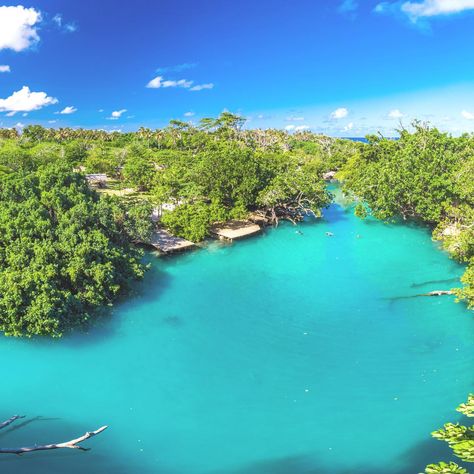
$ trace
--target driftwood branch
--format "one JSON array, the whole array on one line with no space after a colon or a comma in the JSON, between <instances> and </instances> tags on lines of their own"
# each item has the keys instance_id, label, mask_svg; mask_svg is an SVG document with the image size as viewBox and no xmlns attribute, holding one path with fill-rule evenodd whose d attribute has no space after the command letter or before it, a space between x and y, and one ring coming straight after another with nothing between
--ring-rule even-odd
<instances>
[{"instance_id":1,"label":"driftwood branch","mask_svg":"<svg viewBox=\"0 0 474 474\"><path fill-rule=\"evenodd\" d=\"M427 293L411 295L407 296L401 296L389 298L386 298L392 301L403 299L408 299L420 297L434 297L446 295L453 295L454 293L453 291L449 290L434 290L436 291L431 291Z\"/></svg>"},{"instance_id":2,"label":"driftwood branch","mask_svg":"<svg viewBox=\"0 0 474 474\"><path fill-rule=\"evenodd\" d=\"M13 415L15 416L13 416L7 420L1 423L0 424L0 429L7 427L9 425L18 419L24 418L26 416Z\"/></svg>"},{"instance_id":3,"label":"driftwood branch","mask_svg":"<svg viewBox=\"0 0 474 474\"><path fill-rule=\"evenodd\" d=\"M42 445L36 445L28 447L10 448L0 448L0 454L13 454L20 455L28 452L50 450L66 448L71 449L78 449L83 451L87 451L91 448L85 448L79 444L99 434L108 428L108 426L103 426L92 432L87 432L83 435L79 437L66 442ZM0 429L9 425L18 419L25 417L16 415L0 424Z\"/></svg>"},{"instance_id":4,"label":"driftwood branch","mask_svg":"<svg viewBox=\"0 0 474 474\"><path fill-rule=\"evenodd\" d=\"M431 291L431 292L419 295L420 296L437 296L448 295L452 295L453 293L453 291L447 290L437 290L435 291Z\"/></svg>"}]
</instances>

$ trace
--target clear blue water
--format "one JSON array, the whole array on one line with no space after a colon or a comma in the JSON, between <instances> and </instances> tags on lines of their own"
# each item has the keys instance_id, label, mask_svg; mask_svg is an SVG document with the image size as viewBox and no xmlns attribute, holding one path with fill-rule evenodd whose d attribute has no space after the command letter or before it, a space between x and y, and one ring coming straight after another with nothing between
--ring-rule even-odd
<instances>
[{"instance_id":1,"label":"clear blue water","mask_svg":"<svg viewBox=\"0 0 474 474\"><path fill-rule=\"evenodd\" d=\"M445 444L431 439L430 431L458 418L454 409L474 387L474 319L463 305L455 304L451 297L394 299L436 289L452 288L463 269L438 249L424 228L358 220L337 204L330 207L321 221L303 223L300 235L287 223L258 237L232 245L213 244L206 249L167 259L153 259L153 269L139 287L140 295L122 305L96 329L56 341L25 341L1 338L1 419L16 413L28 415L30 421L0 432L0 445L8 446L64 440L109 423L109 430L88 443L92 450L86 453L69 450L0 458L0 473L219 474L299 474L303 473L354 474L399 474L420 472L428 462L450 458Z\"/></svg>"}]
</instances>

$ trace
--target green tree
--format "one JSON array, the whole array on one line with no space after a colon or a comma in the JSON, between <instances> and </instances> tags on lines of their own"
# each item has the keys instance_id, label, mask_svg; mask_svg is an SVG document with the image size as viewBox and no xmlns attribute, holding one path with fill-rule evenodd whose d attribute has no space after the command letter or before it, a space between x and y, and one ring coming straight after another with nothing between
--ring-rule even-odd
<instances>
[{"instance_id":1,"label":"green tree","mask_svg":"<svg viewBox=\"0 0 474 474\"><path fill-rule=\"evenodd\" d=\"M0 328L6 335L21 336L44 335L58 336L70 328L91 321L103 305L111 305L119 294L130 289L133 281L143 276L145 268L141 263L141 252L129 244L131 231L127 229L128 216L126 210L110 198L102 199L88 188L84 178L55 163L32 173L20 172L11 173L1 178L0 183Z\"/></svg>"}]
</instances>

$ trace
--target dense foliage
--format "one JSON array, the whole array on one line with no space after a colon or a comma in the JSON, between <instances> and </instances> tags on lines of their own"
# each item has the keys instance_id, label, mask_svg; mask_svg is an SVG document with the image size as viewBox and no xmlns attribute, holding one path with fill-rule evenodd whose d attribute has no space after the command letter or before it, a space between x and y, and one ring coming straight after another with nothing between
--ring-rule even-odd
<instances>
[{"instance_id":1,"label":"dense foliage","mask_svg":"<svg viewBox=\"0 0 474 474\"><path fill-rule=\"evenodd\" d=\"M118 295L129 288L132 281L142 276L145 268L140 263L141 254L132 243L149 241L154 224L151 220L152 209L162 210L161 223L173 233L197 242L206 238L213 224L231 219L243 219L256 212L276 223L282 218L297 221L310 212L316 216L330 200L321 175L326 171L338 168L357 147L352 143L309 133L290 134L277 130L242 130L242 117L225 112L217 118L204 118L198 126L173 120L167 128L154 131L142 128L136 133L108 133L96 130L48 129L36 125L26 127L21 135L13 130L0 130L0 329L9 335L61 335L67 328L88 322L103 305L110 305ZM87 173L108 175L106 186L88 183L85 178Z\"/></svg>"},{"instance_id":2,"label":"dense foliage","mask_svg":"<svg viewBox=\"0 0 474 474\"><path fill-rule=\"evenodd\" d=\"M356 208L356 214L362 218L371 213L378 218L386 220L399 218L416 220L432 225L434 238L439 239L452 256L468 266L462 280L464 287L456 291L459 298L466 300L469 306L474 307L474 136L466 135L457 138L415 122L414 134L402 129L399 140L392 140L377 136L370 137L367 145L359 148L359 152L353 155L343 167L339 175L343 181L345 191L355 196L359 203Z\"/></svg>"},{"instance_id":3,"label":"dense foliage","mask_svg":"<svg viewBox=\"0 0 474 474\"><path fill-rule=\"evenodd\" d=\"M8 335L47 335L60 336L67 328L87 322L98 308L112 303L119 293L129 288L131 281L141 277L144 272L140 252L129 243L133 240L143 238L148 231L140 219L139 226L134 221L137 211L129 215L123 204L110 198L100 199L96 192L90 190L84 177L58 164L50 164L33 172L21 170L9 173L0 178L0 329Z\"/></svg>"}]
</instances>

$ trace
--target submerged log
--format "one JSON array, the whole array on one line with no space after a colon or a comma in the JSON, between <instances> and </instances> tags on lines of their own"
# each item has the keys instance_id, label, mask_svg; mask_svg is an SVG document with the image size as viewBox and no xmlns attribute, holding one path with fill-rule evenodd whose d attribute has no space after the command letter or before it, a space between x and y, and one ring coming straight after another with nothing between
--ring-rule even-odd
<instances>
[{"instance_id":1,"label":"submerged log","mask_svg":"<svg viewBox=\"0 0 474 474\"><path fill-rule=\"evenodd\" d=\"M452 295L454 294L453 291L449 290L434 290L436 291L431 291L431 292L420 295L421 296L437 296L448 295Z\"/></svg>"},{"instance_id":2,"label":"submerged log","mask_svg":"<svg viewBox=\"0 0 474 474\"><path fill-rule=\"evenodd\" d=\"M410 295L406 296L402 296L387 298L388 300L393 301L404 299L408 299L420 297L427 297L425 296L432 297L446 295L454 295L454 292L450 290L436 290L427 293Z\"/></svg>"},{"instance_id":3,"label":"submerged log","mask_svg":"<svg viewBox=\"0 0 474 474\"><path fill-rule=\"evenodd\" d=\"M99 434L109 427L105 425L92 432L87 432L83 435L79 437L66 442L32 446L28 447L8 448L0 448L0 454L12 454L21 455L28 452L50 450L67 448L70 449L78 449L86 452L91 449L79 445L84 441L93 437ZM0 424L0 429L4 428L18 419L24 418L25 417L16 415Z\"/></svg>"}]
</instances>

